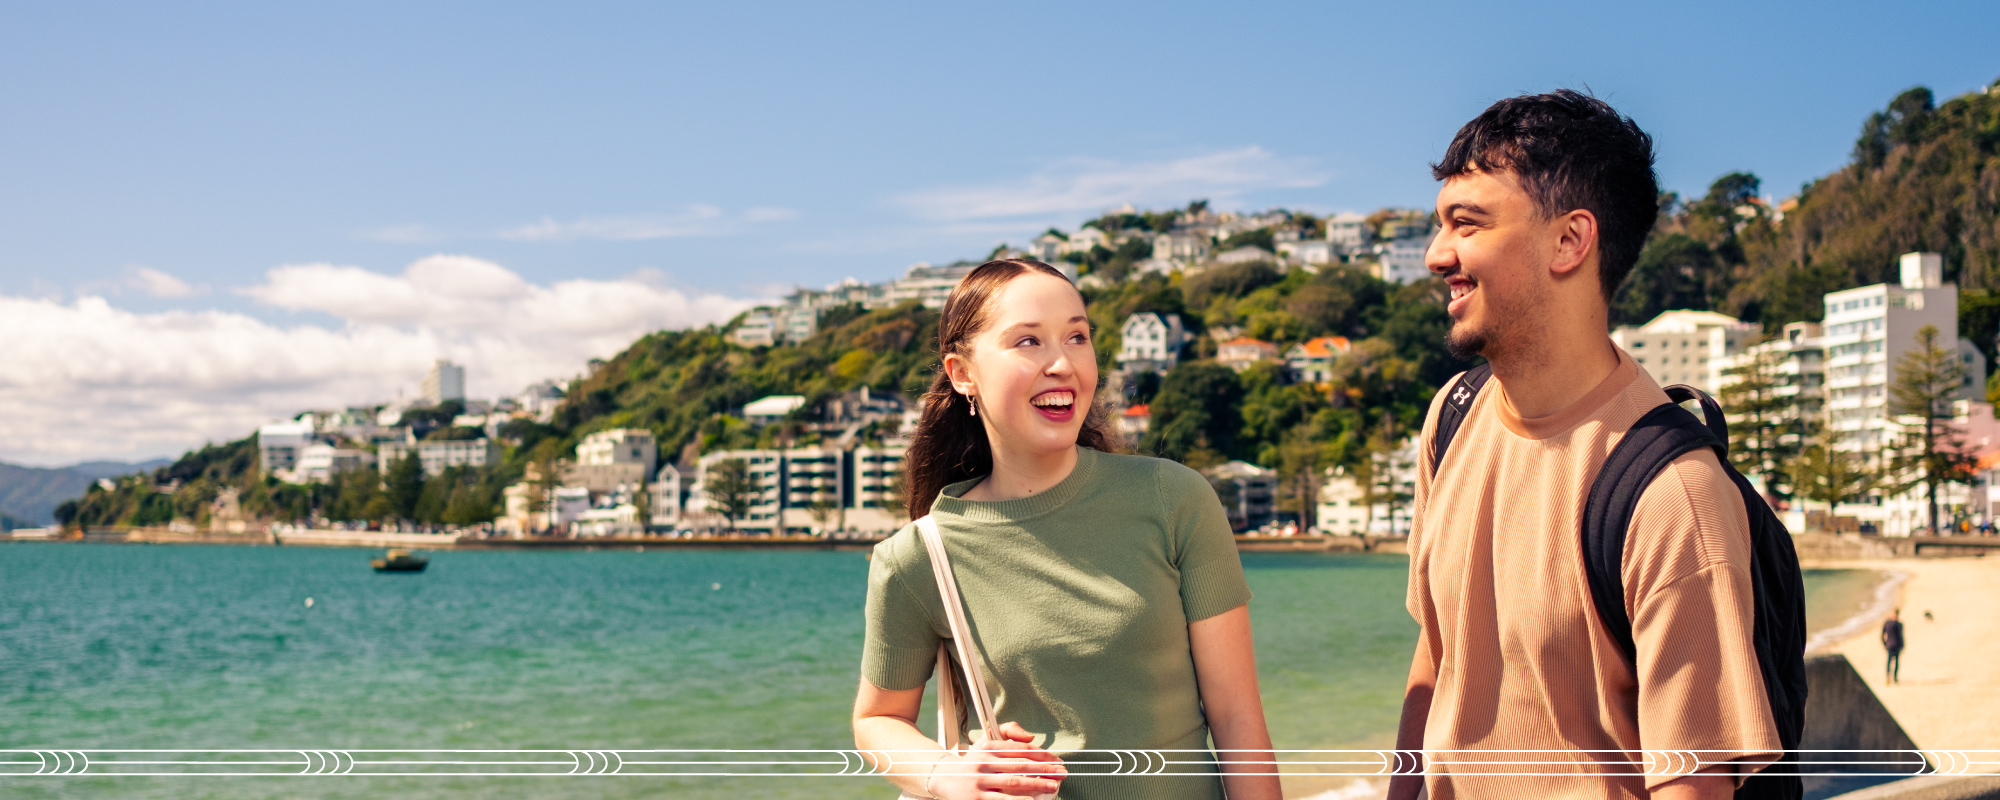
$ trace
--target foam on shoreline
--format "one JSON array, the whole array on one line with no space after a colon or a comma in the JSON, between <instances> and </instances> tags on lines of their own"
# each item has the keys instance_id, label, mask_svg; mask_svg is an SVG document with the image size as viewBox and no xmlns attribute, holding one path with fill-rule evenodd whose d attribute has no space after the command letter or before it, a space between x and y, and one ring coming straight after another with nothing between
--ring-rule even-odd
<instances>
[{"instance_id":1,"label":"foam on shoreline","mask_svg":"<svg viewBox=\"0 0 2000 800\"><path fill-rule=\"evenodd\" d=\"M1885 579L1876 587L1872 601L1858 612L1837 625L1812 633L1805 646L1806 653L1812 653L1830 648L1871 628L1897 605L1901 586L1911 577L1909 573L1895 570L1887 570Z\"/></svg>"}]
</instances>

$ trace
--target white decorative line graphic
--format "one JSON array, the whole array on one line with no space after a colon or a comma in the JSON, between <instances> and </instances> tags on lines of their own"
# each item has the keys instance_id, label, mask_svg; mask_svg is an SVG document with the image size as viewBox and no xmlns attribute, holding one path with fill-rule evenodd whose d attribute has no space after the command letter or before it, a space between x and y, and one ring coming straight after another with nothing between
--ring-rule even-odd
<instances>
[{"instance_id":1,"label":"white decorative line graphic","mask_svg":"<svg viewBox=\"0 0 2000 800\"><path fill-rule=\"evenodd\" d=\"M0 749L0 780L79 776L168 776L463 777L467 776L578 777L878 777L892 772L898 751L794 749L355 750L281 749L258 750ZM1246 750L1086 750L1064 755L1063 764L1072 778L1093 776L1218 775L1221 764L1278 771L1295 776L1477 775L1482 777L1687 775L1746 755L1738 751L1280 750L1269 757ZM1796 758L1763 771L1774 775L1876 777L1965 774L2000 770L2000 750L1926 750L1900 751L1818 750L1794 752Z\"/></svg>"}]
</instances>

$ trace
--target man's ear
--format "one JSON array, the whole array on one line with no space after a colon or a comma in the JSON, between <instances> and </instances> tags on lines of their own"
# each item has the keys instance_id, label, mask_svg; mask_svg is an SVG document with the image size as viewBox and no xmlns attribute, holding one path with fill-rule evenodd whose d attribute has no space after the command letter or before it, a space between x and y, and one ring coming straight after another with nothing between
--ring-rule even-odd
<instances>
[{"instance_id":1,"label":"man's ear","mask_svg":"<svg viewBox=\"0 0 2000 800\"><path fill-rule=\"evenodd\" d=\"M1599 227L1594 214L1587 209L1575 209L1555 219L1557 242L1549 270L1559 276L1571 275L1595 258L1598 252Z\"/></svg>"}]
</instances>

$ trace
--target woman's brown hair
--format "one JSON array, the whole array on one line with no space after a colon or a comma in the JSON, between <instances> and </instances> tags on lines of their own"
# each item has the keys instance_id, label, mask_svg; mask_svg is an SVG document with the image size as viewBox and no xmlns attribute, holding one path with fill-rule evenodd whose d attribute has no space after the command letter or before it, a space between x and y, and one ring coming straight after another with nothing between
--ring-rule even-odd
<instances>
[{"instance_id":1,"label":"woman's brown hair","mask_svg":"<svg viewBox=\"0 0 2000 800\"><path fill-rule=\"evenodd\" d=\"M971 414L969 400L954 389L941 361L946 353L971 356L971 340L989 324L991 298L1011 280L1034 271L1069 280L1061 272L1046 263L1024 259L1002 259L983 263L964 277L945 301L938 329L939 364L936 378L921 399L922 412L903 463L906 507L912 519L927 515L938 492L947 485L991 473L991 449L982 423ZM1077 444L1110 453L1116 442L1103 407L1093 401L1078 436Z\"/></svg>"}]
</instances>

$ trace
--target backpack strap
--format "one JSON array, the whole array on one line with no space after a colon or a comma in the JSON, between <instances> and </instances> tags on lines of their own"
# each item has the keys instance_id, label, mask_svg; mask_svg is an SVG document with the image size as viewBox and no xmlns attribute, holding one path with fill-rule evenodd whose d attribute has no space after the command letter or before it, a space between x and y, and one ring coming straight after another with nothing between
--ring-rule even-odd
<instances>
[{"instance_id":1,"label":"backpack strap","mask_svg":"<svg viewBox=\"0 0 2000 800\"><path fill-rule=\"evenodd\" d=\"M1429 471L1435 476L1450 445L1478 394L1492 374L1490 362L1483 362L1461 374L1453 385L1449 387L1445 402L1441 408L1432 436L1432 457Z\"/></svg>"},{"instance_id":2,"label":"backpack strap","mask_svg":"<svg viewBox=\"0 0 2000 800\"><path fill-rule=\"evenodd\" d=\"M1705 447L1715 449L1719 457L1727 458L1726 426L1719 437L1716 427L1722 427L1721 415L1713 400L1691 387L1679 386L1669 388L1669 398L1703 399L1703 409L1717 408L1707 424L1674 402L1664 403L1645 414L1624 434L1605 461L1591 487L1584 510L1581 539L1586 576L1597 613L1628 658L1636 658L1636 647L1626 606L1622 576L1622 560L1629 524L1642 492L1669 463L1683 455Z\"/></svg>"}]
</instances>

